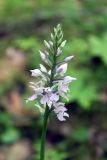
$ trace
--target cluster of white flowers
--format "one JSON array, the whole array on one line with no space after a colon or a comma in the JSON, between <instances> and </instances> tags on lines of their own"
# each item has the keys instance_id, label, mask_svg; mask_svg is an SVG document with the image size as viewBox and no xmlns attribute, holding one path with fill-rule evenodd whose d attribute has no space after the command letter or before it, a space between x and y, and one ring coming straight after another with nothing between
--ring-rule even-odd
<instances>
[{"instance_id":1,"label":"cluster of white flowers","mask_svg":"<svg viewBox=\"0 0 107 160\"><path fill-rule=\"evenodd\" d=\"M60 121L62 121L66 120L65 117L69 117L68 113L66 112L67 110L64 103L60 102L61 97L68 99L67 94L69 90L69 83L76 79L70 76L65 76L65 74L67 70L68 63L73 57L74 56L70 56L64 59L63 61L59 62L59 57L62 52L62 48L63 48L66 42L67 41L63 41L63 33L61 29L61 25L59 24L54 30L52 34L51 32L51 41L47 42L48 41L44 41L44 43L47 49L47 51L42 52L41 50L40 53L41 58L45 65L40 64L40 68L38 69L31 70L31 74L38 79L39 79L38 82L30 82L30 87L33 89L34 93L32 96L27 99L27 103L29 101L39 100L39 104L37 104L35 105L39 108L40 112L44 113L46 106L48 106L50 110L54 112L57 116Z\"/></svg>"}]
</instances>

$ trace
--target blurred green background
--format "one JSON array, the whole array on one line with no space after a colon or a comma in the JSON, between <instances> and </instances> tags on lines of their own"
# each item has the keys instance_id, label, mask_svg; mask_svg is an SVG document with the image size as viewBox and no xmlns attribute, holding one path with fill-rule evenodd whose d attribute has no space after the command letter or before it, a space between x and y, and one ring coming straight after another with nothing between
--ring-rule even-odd
<instances>
[{"instance_id":1,"label":"blurred green background","mask_svg":"<svg viewBox=\"0 0 107 160\"><path fill-rule=\"evenodd\" d=\"M71 84L70 102L66 104L70 117L66 122L59 122L55 116L52 116L49 121L47 134L46 155L46 160L107 160L107 0L28 0L0 0L0 160L39 160L39 152L42 124L42 118L38 110L34 107L34 103L25 104L25 100L31 93L28 86L28 83L31 79L29 70L31 69L38 68L39 63L41 63L38 50L44 50L43 39L49 39L49 34L57 23L62 23L64 34L67 41L62 57L73 55L76 57L69 63L68 74L78 79Z\"/></svg>"}]
</instances>

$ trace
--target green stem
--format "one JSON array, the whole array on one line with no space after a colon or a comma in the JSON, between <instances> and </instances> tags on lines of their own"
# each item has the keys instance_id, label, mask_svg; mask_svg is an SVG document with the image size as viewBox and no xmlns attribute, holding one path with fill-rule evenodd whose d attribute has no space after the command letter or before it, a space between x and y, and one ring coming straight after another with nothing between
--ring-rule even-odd
<instances>
[{"instance_id":1,"label":"green stem","mask_svg":"<svg viewBox=\"0 0 107 160\"><path fill-rule=\"evenodd\" d=\"M45 148L46 136L47 124L50 111L49 112L49 108L50 107L46 106L44 117L43 127L42 130L41 145L40 156L40 160L45 160ZM56 64L56 60L57 56L56 58L57 50L57 36L56 39L55 50L53 60L54 61L52 67L51 71L50 84L49 84L51 88L52 84L54 77L54 73Z\"/></svg>"},{"instance_id":2,"label":"green stem","mask_svg":"<svg viewBox=\"0 0 107 160\"><path fill-rule=\"evenodd\" d=\"M47 105L46 107L44 117L44 119L42 131L41 143L40 156L40 160L45 160L45 149L46 135L47 125L49 114L49 109Z\"/></svg>"}]
</instances>

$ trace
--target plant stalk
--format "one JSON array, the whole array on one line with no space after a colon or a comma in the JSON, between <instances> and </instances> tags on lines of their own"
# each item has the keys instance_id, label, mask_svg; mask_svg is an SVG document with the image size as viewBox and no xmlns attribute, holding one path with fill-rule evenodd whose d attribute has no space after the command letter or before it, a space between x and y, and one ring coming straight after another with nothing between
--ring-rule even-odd
<instances>
[{"instance_id":1,"label":"plant stalk","mask_svg":"<svg viewBox=\"0 0 107 160\"><path fill-rule=\"evenodd\" d=\"M45 149L46 135L47 128L48 118L50 113L49 108L50 107L46 106L44 117L44 119L42 131L41 143L40 156L40 160L45 160ZM50 84L50 88L53 84L54 74L56 64L56 60L57 48L57 38L56 36L56 41L55 48L53 49L55 49L54 53L54 57L53 58L54 62L52 66L51 73L50 82L49 86Z\"/></svg>"},{"instance_id":2,"label":"plant stalk","mask_svg":"<svg viewBox=\"0 0 107 160\"><path fill-rule=\"evenodd\" d=\"M45 147L46 137L47 125L49 114L49 109L47 105L46 107L44 117L43 125L42 132L41 143L40 156L40 160L45 160Z\"/></svg>"}]
</instances>

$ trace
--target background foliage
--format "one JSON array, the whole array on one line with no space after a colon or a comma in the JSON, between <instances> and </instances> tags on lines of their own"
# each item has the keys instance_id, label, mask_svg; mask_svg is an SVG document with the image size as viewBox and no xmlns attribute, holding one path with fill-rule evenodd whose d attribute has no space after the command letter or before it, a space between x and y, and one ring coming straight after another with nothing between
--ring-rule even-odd
<instances>
[{"instance_id":1,"label":"background foliage","mask_svg":"<svg viewBox=\"0 0 107 160\"><path fill-rule=\"evenodd\" d=\"M73 82L70 87L70 102L66 105L71 116L70 119L63 123L58 122L55 117L50 118L47 137L47 147L46 152L47 159L58 160L107 160L107 120L106 116L107 110L107 0L65 0L59 1L45 0L0 0L0 101L0 158L4 156L6 160L17 160L17 152L21 144L23 152L19 154L22 155L21 160L28 159L38 159L39 148L42 123L42 119L38 110L34 108L34 103L25 104L25 100L31 92L28 87L28 81L31 79L29 71L30 69L37 68L40 62L39 49L44 50L43 41L45 39L49 39L49 32L51 32L53 27L58 23L62 24L65 37L64 38L68 40L62 56L63 58L69 55L74 55L75 57L69 65L68 74L72 76L77 77L77 81ZM10 150L7 151L8 146L10 146Z\"/></svg>"}]
</instances>

